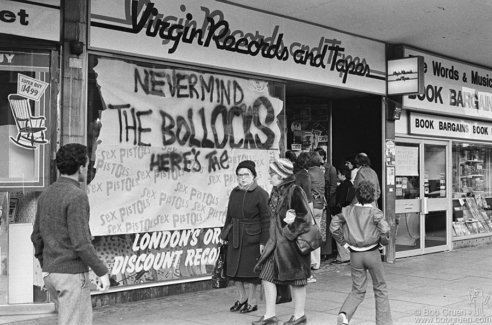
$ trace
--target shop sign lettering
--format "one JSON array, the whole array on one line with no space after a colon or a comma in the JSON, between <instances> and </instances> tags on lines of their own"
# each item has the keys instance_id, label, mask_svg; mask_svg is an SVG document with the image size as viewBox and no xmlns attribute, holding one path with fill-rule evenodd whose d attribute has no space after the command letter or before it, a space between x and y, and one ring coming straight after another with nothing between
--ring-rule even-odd
<instances>
[{"instance_id":1,"label":"shop sign lettering","mask_svg":"<svg viewBox=\"0 0 492 325\"><path fill-rule=\"evenodd\" d=\"M419 95L403 96L403 105L407 107L416 108L448 114L492 119L492 78L489 76L492 71L468 65L408 49L405 49L405 55L411 56L416 55L423 55L425 62L425 78L426 84L424 93Z\"/></svg>"},{"instance_id":2,"label":"shop sign lettering","mask_svg":"<svg viewBox=\"0 0 492 325\"><path fill-rule=\"evenodd\" d=\"M354 46L363 48L366 40L347 41L348 37L325 29L320 29L318 33L312 34L306 30L309 37L303 41L299 41L298 28L293 31L287 28L283 21L276 20L274 16L263 15L267 21L273 21L268 25L262 24L271 31L252 30L250 25L244 27L243 20L254 21L259 19L256 12L239 8L233 10L245 11L240 22L235 19L236 12L230 12L231 5L225 6L212 2L204 2L199 6L181 4L177 1L137 1L126 2L121 10L128 13L123 19L115 20L107 6L101 0L93 0L91 28L91 43L98 47L114 47L103 40L108 35L123 37L121 33L134 35L144 42L147 40L152 53L163 53L158 47L165 46L166 57L181 60L183 56L192 56L189 51L200 51L200 49L214 49L215 56L224 57L221 64L228 64L227 60L238 58L228 57L226 53L241 55L251 58L266 59L260 66L271 65L272 61L278 62L286 73L294 66L305 66L326 71L336 79L338 83L344 85L356 77L385 81L385 68L378 64L373 65L374 60L365 49L354 53ZM199 59L206 62L214 58ZM125 51L135 51L135 49L125 49ZM326 73L322 80L326 82ZM298 23L291 22L293 27ZM159 43L150 40L160 40ZM296 72L296 78L301 77ZM178 6L179 12L174 11ZM332 38L326 34L333 34ZM124 45L115 45L119 48Z\"/></svg>"},{"instance_id":3,"label":"shop sign lettering","mask_svg":"<svg viewBox=\"0 0 492 325\"><path fill-rule=\"evenodd\" d=\"M410 116L410 133L420 135L434 136L465 139L482 140L492 140L492 123L475 122L453 118L442 117L411 112Z\"/></svg>"}]
</instances>

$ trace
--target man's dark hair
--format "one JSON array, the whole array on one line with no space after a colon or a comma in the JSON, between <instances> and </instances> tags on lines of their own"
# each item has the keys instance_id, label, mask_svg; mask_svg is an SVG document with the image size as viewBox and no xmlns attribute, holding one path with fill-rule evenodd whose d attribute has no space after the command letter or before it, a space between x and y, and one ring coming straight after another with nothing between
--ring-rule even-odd
<instances>
[{"instance_id":1,"label":"man's dark hair","mask_svg":"<svg viewBox=\"0 0 492 325\"><path fill-rule=\"evenodd\" d=\"M339 166L338 171L341 175L345 176L347 180L351 180L351 171L349 167L344 165L340 165L342 166Z\"/></svg>"},{"instance_id":2,"label":"man's dark hair","mask_svg":"<svg viewBox=\"0 0 492 325\"><path fill-rule=\"evenodd\" d=\"M87 162L87 147L83 145L76 143L72 143L63 146L59 149L56 155L56 164L57 168L61 174L68 175L73 175L78 171L81 166L85 166Z\"/></svg>"},{"instance_id":3,"label":"man's dark hair","mask_svg":"<svg viewBox=\"0 0 492 325\"><path fill-rule=\"evenodd\" d=\"M300 170L301 169L308 169L310 166L311 160L310 156L308 152L301 152L297 158L296 163L296 168Z\"/></svg>"},{"instance_id":4,"label":"man's dark hair","mask_svg":"<svg viewBox=\"0 0 492 325\"><path fill-rule=\"evenodd\" d=\"M296 154L292 151L286 151L285 154L285 158L289 160L293 163L295 163L297 158Z\"/></svg>"},{"instance_id":5,"label":"man's dark hair","mask_svg":"<svg viewBox=\"0 0 492 325\"><path fill-rule=\"evenodd\" d=\"M356 188L355 194L357 199L359 203L364 204L371 203L374 201L375 191L375 187L371 181L365 180L360 182L358 186Z\"/></svg>"},{"instance_id":6,"label":"man's dark hair","mask_svg":"<svg viewBox=\"0 0 492 325\"><path fill-rule=\"evenodd\" d=\"M354 167L355 169L356 165L356 160L355 162L356 155L354 154L350 154L352 155L347 156L345 160L346 162L350 162Z\"/></svg>"},{"instance_id":7,"label":"man's dark hair","mask_svg":"<svg viewBox=\"0 0 492 325\"><path fill-rule=\"evenodd\" d=\"M314 149L315 152L319 152L318 153L323 159L325 162L327 159L326 152L323 148L319 147L318 147Z\"/></svg>"},{"instance_id":8,"label":"man's dark hair","mask_svg":"<svg viewBox=\"0 0 492 325\"><path fill-rule=\"evenodd\" d=\"M311 151L309 152L310 160L310 167L317 166L315 167L319 167L321 164L322 159L319 153L315 151Z\"/></svg>"},{"instance_id":9,"label":"man's dark hair","mask_svg":"<svg viewBox=\"0 0 492 325\"><path fill-rule=\"evenodd\" d=\"M365 166L371 166L371 162L368 156L364 153L361 153L357 155L355 160L358 167Z\"/></svg>"}]
</instances>

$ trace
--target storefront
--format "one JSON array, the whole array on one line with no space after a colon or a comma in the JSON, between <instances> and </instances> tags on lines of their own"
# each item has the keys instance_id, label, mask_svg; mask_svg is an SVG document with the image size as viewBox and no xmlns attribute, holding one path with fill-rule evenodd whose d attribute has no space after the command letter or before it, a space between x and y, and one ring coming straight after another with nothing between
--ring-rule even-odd
<instances>
[{"instance_id":1,"label":"storefront","mask_svg":"<svg viewBox=\"0 0 492 325\"><path fill-rule=\"evenodd\" d=\"M91 206L91 232L96 238L94 246L111 271L111 293L151 288L150 297L166 293L154 289L176 284L209 280L219 244L218 235L225 219L228 195L236 184L235 167L244 159L255 160L259 174L258 183L269 191L268 163L288 150L308 150L319 145L326 147L330 157L337 166L350 153L369 151L375 169L383 182L384 108L382 98L386 91L385 44L312 25L215 1L144 1L122 2L118 8L102 0L91 0L90 7L88 76L87 143L91 153L90 181L87 188Z\"/></svg>"},{"instance_id":2,"label":"storefront","mask_svg":"<svg viewBox=\"0 0 492 325\"><path fill-rule=\"evenodd\" d=\"M492 116L491 71L480 67L408 48L401 48L404 57L421 55L425 59L425 93L418 96L403 96L403 111L401 119L396 122L396 212L398 223L396 242L396 256L401 257L452 249L490 241L492 233L491 209L491 154Z\"/></svg>"},{"instance_id":3,"label":"storefront","mask_svg":"<svg viewBox=\"0 0 492 325\"><path fill-rule=\"evenodd\" d=\"M42 281L38 262L34 260L30 236L34 219L37 198L40 192L50 184L52 175L50 162L52 146L56 141L56 129L58 84L55 77L59 71L59 46L61 29L60 0L30 1L26 3L10 1L3 1L0 10L0 28L2 41L0 45L0 152L0 250L0 313L16 313L10 308L26 304L47 302L46 292L39 290ZM33 306L30 312L48 311L53 309L51 305L39 308Z\"/></svg>"}]
</instances>

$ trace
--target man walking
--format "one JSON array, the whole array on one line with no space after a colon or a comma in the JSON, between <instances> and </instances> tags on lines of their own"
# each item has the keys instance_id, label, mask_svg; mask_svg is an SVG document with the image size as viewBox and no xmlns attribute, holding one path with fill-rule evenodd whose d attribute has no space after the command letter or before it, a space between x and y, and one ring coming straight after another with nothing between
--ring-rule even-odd
<instances>
[{"instance_id":1,"label":"man walking","mask_svg":"<svg viewBox=\"0 0 492 325\"><path fill-rule=\"evenodd\" d=\"M59 149L56 155L56 165L61 175L56 182L49 186L39 197L33 232L31 238L35 248L35 257L39 260L43 273L45 285L54 301L58 314L58 324L92 324L92 309L89 285L89 266L100 278L98 290L105 292L109 289L110 284L108 270L98 257L92 244L89 226L89 204L87 194L81 189L80 182L85 182L86 166L88 160L86 147L80 144L67 144Z\"/></svg>"}]
</instances>

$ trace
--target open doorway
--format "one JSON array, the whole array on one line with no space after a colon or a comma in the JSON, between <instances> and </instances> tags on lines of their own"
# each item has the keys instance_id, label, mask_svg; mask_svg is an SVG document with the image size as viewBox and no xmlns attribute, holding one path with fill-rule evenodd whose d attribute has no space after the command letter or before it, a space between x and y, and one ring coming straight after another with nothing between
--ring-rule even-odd
<instances>
[{"instance_id":1,"label":"open doorway","mask_svg":"<svg viewBox=\"0 0 492 325\"><path fill-rule=\"evenodd\" d=\"M367 154L371 161L371 168L375 170L380 181L381 188L383 188L382 179L383 163L382 159L383 149L383 122L381 97L369 94L311 84L292 82L288 82L286 86L286 128L287 150L294 151L297 155L304 151L309 151L322 146L327 153L327 160L336 168L345 164L348 157L363 152ZM322 254L329 258L336 257L336 245L327 229L327 241L323 247ZM378 205L382 208L382 196L378 201ZM327 216L326 222L329 226L331 216Z\"/></svg>"}]
</instances>

